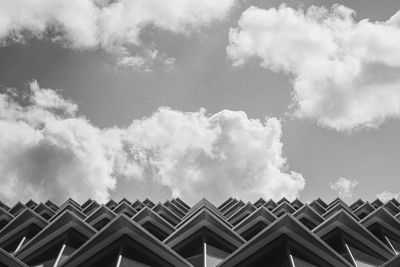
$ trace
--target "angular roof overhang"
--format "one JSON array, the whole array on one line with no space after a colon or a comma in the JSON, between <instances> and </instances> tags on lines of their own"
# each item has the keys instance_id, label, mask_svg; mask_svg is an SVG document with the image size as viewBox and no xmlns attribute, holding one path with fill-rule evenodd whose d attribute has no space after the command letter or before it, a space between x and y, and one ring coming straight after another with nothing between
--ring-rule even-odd
<instances>
[{"instance_id":1,"label":"angular roof overhang","mask_svg":"<svg viewBox=\"0 0 400 267\"><path fill-rule=\"evenodd\" d=\"M121 200L117 207L116 206L113 210L114 213L119 214L125 213L126 215L131 217L135 215L138 212L133 208L131 207L131 203L128 203L125 199Z\"/></svg>"},{"instance_id":2,"label":"angular roof overhang","mask_svg":"<svg viewBox=\"0 0 400 267\"><path fill-rule=\"evenodd\" d=\"M241 200L239 201L230 207L225 211L222 214L225 218L229 218L232 214L246 204Z\"/></svg>"},{"instance_id":3,"label":"angular roof overhang","mask_svg":"<svg viewBox=\"0 0 400 267\"><path fill-rule=\"evenodd\" d=\"M174 266L192 266L188 262L171 249L150 234L138 224L128 218L125 214L118 215L118 216L104 228L91 238L81 247L62 263L62 266L78 266L95 255L120 238L126 236L138 242L138 243Z\"/></svg>"},{"instance_id":4,"label":"angular roof overhang","mask_svg":"<svg viewBox=\"0 0 400 267\"><path fill-rule=\"evenodd\" d=\"M14 220L14 216L12 215L7 211L2 208L0 208L0 222L5 223L9 223L13 218ZM3 227L0 227L0 231L2 228ZM3 226L5 226L4 224Z\"/></svg>"},{"instance_id":5,"label":"angular roof overhang","mask_svg":"<svg viewBox=\"0 0 400 267\"><path fill-rule=\"evenodd\" d=\"M327 209L328 205L326 202L325 202L320 198L316 199L315 201L325 209Z\"/></svg>"},{"instance_id":6,"label":"angular roof overhang","mask_svg":"<svg viewBox=\"0 0 400 267\"><path fill-rule=\"evenodd\" d=\"M259 208L234 227L233 230L238 233L241 234L248 230L258 223L262 222L266 225L269 225L276 220L277 220L277 217L265 207L264 206L260 206Z\"/></svg>"},{"instance_id":7,"label":"angular roof overhang","mask_svg":"<svg viewBox=\"0 0 400 267\"><path fill-rule=\"evenodd\" d=\"M207 229L220 237L229 243L233 246L237 248L244 244L245 240L241 236L234 232L222 221L210 211L208 209L204 209L199 212L193 217L187 221L168 237L164 241L164 243L173 248L184 240L203 228L207 228Z\"/></svg>"},{"instance_id":8,"label":"angular roof overhang","mask_svg":"<svg viewBox=\"0 0 400 267\"><path fill-rule=\"evenodd\" d=\"M136 201L131 204L131 207L137 211L139 211L144 207L146 206L142 203L142 202L137 199Z\"/></svg>"},{"instance_id":9,"label":"angular roof overhang","mask_svg":"<svg viewBox=\"0 0 400 267\"><path fill-rule=\"evenodd\" d=\"M130 206L132 203L125 197L123 197L118 203L118 205L125 202L127 204Z\"/></svg>"},{"instance_id":10,"label":"angular roof overhang","mask_svg":"<svg viewBox=\"0 0 400 267\"><path fill-rule=\"evenodd\" d=\"M57 211L59 208L59 206L52 202L53 201L47 200L44 204L50 208L54 211Z\"/></svg>"},{"instance_id":11,"label":"angular roof overhang","mask_svg":"<svg viewBox=\"0 0 400 267\"><path fill-rule=\"evenodd\" d=\"M99 207L100 205L97 201L93 201L88 205L86 205L83 209L83 205L82 208L82 213L87 214L85 215L89 215Z\"/></svg>"},{"instance_id":12,"label":"angular roof overhang","mask_svg":"<svg viewBox=\"0 0 400 267\"><path fill-rule=\"evenodd\" d=\"M31 199L25 203L25 206L31 209L34 209L38 204L34 201Z\"/></svg>"},{"instance_id":13,"label":"angular roof overhang","mask_svg":"<svg viewBox=\"0 0 400 267\"><path fill-rule=\"evenodd\" d=\"M282 201L276 208L272 210L272 213L279 217L281 214L286 212L291 214L295 212L296 211L295 208L292 207L288 201Z\"/></svg>"},{"instance_id":14,"label":"angular roof overhang","mask_svg":"<svg viewBox=\"0 0 400 267\"><path fill-rule=\"evenodd\" d=\"M133 216L132 220L139 224L139 225L143 225L148 222L152 224L158 228L162 231L169 235L176 230L175 229L168 221L167 221L148 207L144 207L143 209L134 216Z\"/></svg>"},{"instance_id":15,"label":"angular roof overhang","mask_svg":"<svg viewBox=\"0 0 400 267\"><path fill-rule=\"evenodd\" d=\"M278 206L281 205L281 204L287 202L285 203L290 204L290 201L285 197L281 198L280 200L278 200L277 204Z\"/></svg>"},{"instance_id":16,"label":"angular roof overhang","mask_svg":"<svg viewBox=\"0 0 400 267\"><path fill-rule=\"evenodd\" d=\"M356 200L354 203L351 204L349 208L354 211L355 210L357 209L364 204L364 201L361 199Z\"/></svg>"},{"instance_id":17,"label":"angular roof overhang","mask_svg":"<svg viewBox=\"0 0 400 267\"><path fill-rule=\"evenodd\" d=\"M152 201L147 198L143 201L143 204L150 208L153 208L155 205Z\"/></svg>"},{"instance_id":18,"label":"angular roof overhang","mask_svg":"<svg viewBox=\"0 0 400 267\"><path fill-rule=\"evenodd\" d=\"M15 267L28 267L28 265L27 265L18 259L14 257L1 248L0 249L0 266Z\"/></svg>"},{"instance_id":19,"label":"angular roof overhang","mask_svg":"<svg viewBox=\"0 0 400 267\"><path fill-rule=\"evenodd\" d=\"M397 237L400 238L400 222L390 213L383 207L380 207L360 221L360 222L364 227L368 228L374 224L376 223L378 224Z\"/></svg>"},{"instance_id":20,"label":"angular roof overhang","mask_svg":"<svg viewBox=\"0 0 400 267\"><path fill-rule=\"evenodd\" d=\"M170 201L177 206L178 207L179 207L186 213L190 210L190 206L189 206L179 198L175 198Z\"/></svg>"},{"instance_id":21,"label":"angular roof overhang","mask_svg":"<svg viewBox=\"0 0 400 267\"><path fill-rule=\"evenodd\" d=\"M297 197L295 200L290 203L290 205L296 209L296 210L301 208L304 204L305 203L301 202Z\"/></svg>"},{"instance_id":22,"label":"angular roof overhang","mask_svg":"<svg viewBox=\"0 0 400 267\"><path fill-rule=\"evenodd\" d=\"M376 208L377 208L383 205L384 204L378 197L376 200L371 203L371 205L375 207Z\"/></svg>"},{"instance_id":23,"label":"angular roof overhang","mask_svg":"<svg viewBox=\"0 0 400 267\"><path fill-rule=\"evenodd\" d=\"M112 199L111 199L104 205L111 209L113 209L118 206L118 203L116 202Z\"/></svg>"},{"instance_id":24,"label":"angular roof overhang","mask_svg":"<svg viewBox=\"0 0 400 267\"><path fill-rule=\"evenodd\" d=\"M72 205L76 207L78 210L82 210L82 208L80 204L71 198L69 198L58 208L61 209L66 206L68 205Z\"/></svg>"},{"instance_id":25,"label":"angular roof overhang","mask_svg":"<svg viewBox=\"0 0 400 267\"><path fill-rule=\"evenodd\" d=\"M263 206L267 208L267 209L271 211L277 207L278 206L276 202L271 199L269 199Z\"/></svg>"},{"instance_id":26,"label":"angular roof overhang","mask_svg":"<svg viewBox=\"0 0 400 267\"><path fill-rule=\"evenodd\" d=\"M19 202L15 204L8 212L14 216L16 216L26 208L28 208L25 205L20 202Z\"/></svg>"},{"instance_id":27,"label":"angular roof overhang","mask_svg":"<svg viewBox=\"0 0 400 267\"><path fill-rule=\"evenodd\" d=\"M175 226L181 222L181 219L174 213L160 202L159 203L155 205L152 209L154 211L160 215L160 216L164 216L166 220L167 220L172 224Z\"/></svg>"},{"instance_id":28,"label":"angular roof overhang","mask_svg":"<svg viewBox=\"0 0 400 267\"><path fill-rule=\"evenodd\" d=\"M400 213L400 209L395 204L394 205L392 201L390 201L386 202L383 206L385 208L391 213L394 215L398 215L396 214Z\"/></svg>"},{"instance_id":29,"label":"angular roof overhang","mask_svg":"<svg viewBox=\"0 0 400 267\"><path fill-rule=\"evenodd\" d=\"M320 257L334 266L353 266L349 263L335 251L327 245L314 234L306 228L290 214L285 214L254 237L245 244L230 255L222 262L217 267L235 266L240 265L241 262L255 254L257 251L261 250L269 244L283 235L295 241L302 246Z\"/></svg>"},{"instance_id":30,"label":"angular roof overhang","mask_svg":"<svg viewBox=\"0 0 400 267\"><path fill-rule=\"evenodd\" d=\"M165 201L163 205L167 208L169 209L176 215L180 218L183 218L185 215L187 213L180 208L171 202L172 201L166 200L168 201Z\"/></svg>"},{"instance_id":31,"label":"angular roof overhang","mask_svg":"<svg viewBox=\"0 0 400 267\"><path fill-rule=\"evenodd\" d=\"M25 245L15 254L19 259L23 260L30 256L50 242L68 231L68 230L73 229L89 239L92 236L96 233L96 230L86 223L79 218L76 214L66 210L55 220L50 224L43 229Z\"/></svg>"},{"instance_id":32,"label":"angular roof overhang","mask_svg":"<svg viewBox=\"0 0 400 267\"><path fill-rule=\"evenodd\" d=\"M380 267L399 267L400 265L400 254L398 254L398 255L392 258L386 262L381 265Z\"/></svg>"},{"instance_id":33,"label":"angular roof overhang","mask_svg":"<svg viewBox=\"0 0 400 267\"><path fill-rule=\"evenodd\" d=\"M93 202L95 200L93 200L89 198L88 200L84 202L81 206L82 210L83 210Z\"/></svg>"},{"instance_id":34,"label":"angular roof overhang","mask_svg":"<svg viewBox=\"0 0 400 267\"><path fill-rule=\"evenodd\" d=\"M376 209L367 201L354 210L353 211L353 212L356 216L360 218L365 212L367 215L373 212Z\"/></svg>"},{"instance_id":35,"label":"angular roof overhang","mask_svg":"<svg viewBox=\"0 0 400 267\"><path fill-rule=\"evenodd\" d=\"M263 198L259 198L258 200L253 203L253 204L256 208L260 208L259 207L264 205L266 202Z\"/></svg>"},{"instance_id":36,"label":"angular roof overhang","mask_svg":"<svg viewBox=\"0 0 400 267\"><path fill-rule=\"evenodd\" d=\"M326 209L317 202L317 201L314 200L308 205L321 215L325 213L326 213Z\"/></svg>"},{"instance_id":37,"label":"angular roof overhang","mask_svg":"<svg viewBox=\"0 0 400 267\"><path fill-rule=\"evenodd\" d=\"M102 205L99 207L88 216L86 217L85 222L93 226L94 225L104 219L107 219L111 221L113 219L118 215L116 214L106 206Z\"/></svg>"},{"instance_id":38,"label":"angular roof overhang","mask_svg":"<svg viewBox=\"0 0 400 267\"><path fill-rule=\"evenodd\" d=\"M11 238L13 238L16 234L32 225L36 225L37 227L41 229L45 228L48 224L46 220L39 215L28 208L25 208L24 210L3 228L0 232L0 245L2 244Z\"/></svg>"},{"instance_id":39,"label":"angular roof overhang","mask_svg":"<svg viewBox=\"0 0 400 267\"><path fill-rule=\"evenodd\" d=\"M388 200L391 202L395 205L395 206L400 207L400 202L395 198L390 199L392 200Z\"/></svg>"},{"instance_id":40,"label":"angular roof overhang","mask_svg":"<svg viewBox=\"0 0 400 267\"><path fill-rule=\"evenodd\" d=\"M64 214L65 211L69 211L73 213L78 217L83 220L86 218L86 215L82 213L80 208L78 208L73 204L69 202L64 205L62 205L56 213L56 214L51 217L49 221L51 222L58 218L60 215Z\"/></svg>"},{"instance_id":41,"label":"angular roof overhang","mask_svg":"<svg viewBox=\"0 0 400 267\"><path fill-rule=\"evenodd\" d=\"M211 203L207 200L203 198L202 200L201 200L191 209L188 212L175 227L179 228L188 221L192 218L194 217L200 212L205 209L209 210L213 214L220 219L220 221L224 223L228 228L232 228L233 226L227 221L225 217L222 216L217 208Z\"/></svg>"},{"instance_id":42,"label":"angular roof overhang","mask_svg":"<svg viewBox=\"0 0 400 267\"><path fill-rule=\"evenodd\" d=\"M257 209L252 203L248 202L247 204L243 206L231 215L227 220L230 224L235 225L245 218L247 216L253 212Z\"/></svg>"},{"instance_id":43,"label":"angular roof overhang","mask_svg":"<svg viewBox=\"0 0 400 267\"><path fill-rule=\"evenodd\" d=\"M337 213L338 211L345 210L347 211L349 215L351 215L357 222L359 219L359 218L355 216L348 206L342 201L338 202L335 205L331 206L330 207L327 211L323 214L322 215L323 218L327 219L331 216Z\"/></svg>"},{"instance_id":44,"label":"angular roof overhang","mask_svg":"<svg viewBox=\"0 0 400 267\"><path fill-rule=\"evenodd\" d=\"M323 222L324 220L325 219L321 216L312 208L307 204L305 204L292 215L300 221L303 217L304 218L308 220L316 226L317 226Z\"/></svg>"},{"instance_id":45,"label":"angular roof overhang","mask_svg":"<svg viewBox=\"0 0 400 267\"><path fill-rule=\"evenodd\" d=\"M1 201L0 202L0 208L5 209L3 210L9 211L10 209L10 207Z\"/></svg>"},{"instance_id":46,"label":"angular roof overhang","mask_svg":"<svg viewBox=\"0 0 400 267\"><path fill-rule=\"evenodd\" d=\"M233 205L237 203L238 201L237 199L230 197L229 199L219 206L218 205L218 210L222 213L223 213L229 208Z\"/></svg>"},{"instance_id":47,"label":"angular roof overhang","mask_svg":"<svg viewBox=\"0 0 400 267\"><path fill-rule=\"evenodd\" d=\"M36 206L33 211L42 216L42 217L46 217L44 216L47 215L48 219L52 217L56 212L45 204L43 203L38 203L40 204Z\"/></svg>"},{"instance_id":48,"label":"angular roof overhang","mask_svg":"<svg viewBox=\"0 0 400 267\"><path fill-rule=\"evenodd\" d=\"M321 238L328 235L328 234L336 229L338 229L352 237L359 242L370 248L384 258L389 259L394 255L393 251L391 250L370 232L362 225L357 222L348 212L344 210L340 210L335 214L314 229L313 228L313 232Z\"/></svg>"}]
</instances>

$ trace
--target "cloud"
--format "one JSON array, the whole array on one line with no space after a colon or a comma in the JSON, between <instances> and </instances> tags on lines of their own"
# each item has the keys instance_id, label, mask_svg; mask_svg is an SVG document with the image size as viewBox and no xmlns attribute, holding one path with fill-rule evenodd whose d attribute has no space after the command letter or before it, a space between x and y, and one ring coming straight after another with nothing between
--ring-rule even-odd
<instances>
[{"instance_id":1,"label":"cloud","mask_svg":"<svg viewBox=\"0 0 400 267\"><path fill-rule=\"evenodd\" d=\"M122 134L121 139L124 147L129 151L130 156L135 155L135 165L134 170L141 170L139 177L146 177L158 180L161 184L169 186L173 191L190 201L195 201L204 195L215 201L222 201L228 194L247 199L261 196L276 198L286 196L292 199L296 197L305 184L303 177L297 173L286 173L282 171L286 163L282 156L281 129L280 122L274 118L267 118L264 122L248 118L244 112L224 110L208 117L205 111L183 113L166 108L161 108L150 117L134 121Z\"/></svg>"},{"instance_id":2,"label":"cloud","mask_svg":"<svg viewBox=\"0 0 400 267\"><path fill-rule=\"evenodd\" d=\"M291 199L296 198L305 185L305 181L301 174L287 171L286 159L282 156L281 127L280 121L276 118L250 119L244 112L224 110L210 116L203 108L197 112L183 112L164 107L160 108L150 116L135 120L127 128L98 128L85 118L77 114L78 107L71 101L65 99L54 90L40 88L36 82L31 82L25 95L9 89L0 95L0 188L0 198L9 202L31 197L37 200L51 199L62 201L69 197L82 201L90 197L103 202L109 197L110 191L114 190L118 179L132 179L145 183L151 181L167 186L174 196L178 195L191 202L197 201L204 196L214 201L221 201L229 195L247 199L254 199L260 196L277 199L284 196Z\"/></svg>"},{"instance_id":3,"label":"cloud","mask_svg":"<svg viewBox=\"0 0 400 267\"><path fill-rule=\"evenodd\" d=\"M341 177L334 183L330 183L330 186L332 190L336 191L340 198L351 198L354 188L359 184L358 180L354 179L349 179L342 177Z\"/></svg>"},{"instance_id":4,"label":"cloud","mask_svg":"<svg viewBox=\"0 0 400 267\"><path fill-rule=\"evenodd\" d=\"M166 53L161 53L157 50L144 49L140 54L133 56L128 52L126 51L120 54L117 62L117 66L127 68L140 69L146 71L151 71L158 67L162 67L164 71L170 71L174 69L175 58L167 57Z\"/></svg>"},{"instance_id":5,"label":"cloud","mask_svg":"<svg viewBox=\"0 0 400 267\"><path fill-rule=\"evenodd\" d=\"M125 67L132 67L136 68L141 67L145 64L145 59L139 56L125 56L127 57L123 57L118 60L117 65Z\"/></svg>"},{"instance_id":6,"label":"cloud","mask_svg":"<svg viewBox=\"0 0 400 267\"><path fill-rule=\"evenodd\" d=\"M78 49L90 49L101 48L121 54L125 57L131 46L139 48L142 44L140 36L141 32L146 26L151 25L161 29L175 33L188 34L198 30L203 26L225 18L236 0L205 0L201 1L193 0L174 0L170 1L150 0L72 0L68 1L54 0L37 0L33 1L19 0L2 0L0 4L0 44L6 45L17 42L25 42L33 38L39 38L53 41L66 47Z\"/></svg>"},{"instance_id":7,"label":"cloud","mask_svg":"<svg viewBox=\"0 0 400 267\"><path fill-rule=\"evenodd\" d=\"M381 201L386 202L394 198L397 199L399 199L400 193L396 193L385 191L382 192L378 194L377 195L377 199L378 197Z\"/></svg>"},{"instance_id":8,"label":"cloud","mask_svg":"<svg viewBox=\"0 0 400 267\"><path fill-rule=\"evenodd\" d=\"M365 127L376 127L388 118L399 117L400 113L400 28L400 11L386 21L371 22L367 19L355 21L355 11L341 5L333 5L331 9L313 6L306 11L293 9L282 4L279 8L261 9L253 6L243 12L236 28L230 30L227 52L234 65L240 65L254 57L261 60L261 66L276 72L282 72L293 76L293 89L292 108L296 117L317 120L319 124L342 132Z\"/></svg>"},{"instance_id":9,"label":"cloud","mask_svg":"<svg viewBox=\"0 0 400 267\"><path fill-rule=\"evenodd\" d=\"M108 155L104 143L106 139L101 130L93 126L85 118L76 116L77 106L71 102L64 99L52 89L41 89L35 81L29 85L29 91L25 100L26 106L14 100L16 94L4 93L0 95L0 185L1 189L0 196L3 200L14 202L20 199L33 198L37 200L53 199L57 201L64 201L68 196L81 200L91 197L103 201L108 198L108 190L114 188L116 181L112 175L113 167L113 160L112 155Z\"/></svg>"}]
</instances>

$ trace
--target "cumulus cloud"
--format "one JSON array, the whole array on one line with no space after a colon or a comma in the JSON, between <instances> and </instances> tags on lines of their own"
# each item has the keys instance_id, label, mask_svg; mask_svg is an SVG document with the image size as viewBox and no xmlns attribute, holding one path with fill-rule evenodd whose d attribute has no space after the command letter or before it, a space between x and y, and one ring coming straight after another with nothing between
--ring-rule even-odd
<instances>
[{"instance_id":1,"label":"cumulus cloud","mask_svg":"<svg viewBox=\"0 0 400 267\"><path fill-rule=\"evenodd\" d=\"M259 196L278 198L285 196L293 199L304 186L304 179L299 173L286 173L281 170L285 167L285 160L282 156L281 129L280 122L274 118L268 118L264 122L248 118L244 112L224 110L208 117L205 111L184 113L166 108L161 108L150 117L133 121L132 125L121 133L121 140L129 155L135 155L134 168L129 167L125 169L140 170L139 177L147 177L157 179L163 184L169 186L174 192L191 201L195 201L202 196L206 196L213 200L220 201L229 194L244 198L252 198Z\"/></svg>"},{"instance_id":2,"label":"cumulus cloud","mask_svg":"<svg viewBox=\"0 0 400 267\"><path fill-rule=\"evenodd\" d=\"M254 57L261 60L261 66L276 72L290 74L293 78L293 91L292 107L297 117L315 119L322 125L341 131L346 131L366 127L376 127L386 119L400 116L400 35L400 11L387 20L372 22L367 19L355 21L355 11L341 5L335 5L329 10L324 7L313 6L306 10L295 10L282 4L279 8L261 9L253 6L243 12L238 22L238 27L230 29L227 51L229 57L235 65L239 65Z\"/></svg>"},{"instance_id":3,"label":"cumulus cloud","mask_svg":"<svg viewBox=\"0 0 400 267\"><path fill-rule=\"evenodd\" d=\"M12 202L22 198L32 198L39 200L50 198L61 201L70 196L81 201L90 197L104 202L115 187L117 179L134 179L141 182L152 181L167 186L174 196L180 196L188 201L193 202L204 196L219 202L229 195L247 199L254 199L261 196L276 199L284 196L291 199L295 198L305 185L305 181L301 174L287 171L286 159L282 156L281 127L280 121L276 118L250 119L244 112L225 110L209 116L203 108L197 112L182 112L163 107L150 116L135 120L127 128L98 128L85 118L77 114L77 105L65 99L54 90L41 88L36 82L32 82L27 93L21 95L10 88L0 95L0 198Z\"/></svg>"},{"instance_id":4,"label":"cumulus cloud","mask_svg":"<svg viewBox=\"0 0 400 267\"><path fill-rule=\"evenodd\" d=\"M399 199L400 193L394 193L392 192L384 191L378 194L377 195L377 199L378 197L381 201L385 202L390 200L394 198L397 199Z\"/></svg>"},{"instance_id":5,"label":"cumulus cloud","mask_svg":"<svg viewBox=\"0 0 400 267\"><path fill-rule=\"evenodd\" d=\"M42 199L49 198L61 201L70 196L80 200L90 197L103 201L108 198L108 190L114 188L116 181L112 175L113 163L112 156L108 155L104 145L105 139L101 131L84 118L76 116L77 106L73 103L64 99L52 89L41 89L35 81L28 86L30 90L23 101L16 102L17 93L4 93L0 95L0 185L2 189L0 195L4 199L10 201L26 198ZM25 105L20 103L25 101Z\"/></svg>"},{"instance_id":6,"label":"cumulus cloud","mask_svg":"<svg viewBox=\"0 0 400 267\"><path fill-rule=\"evenodd\" d=\"M19 0L0 0L0 43L5 44L17 42L24 42L32 38L44 38L61 44L67 47L80 49L101 48L123 54L127 53L129 46L141 46L140 34L142 29L149 25L176 33L188 34L193 31L197 31L201 26L209 24L216 20L222 19L227 15L235 0L205 0L201 1L193 0L174 0L170 1L148 0L74 0L67 1L57 0L37 0L33 1Z\"/></svg>"},{"instance_id":7,"label":"cumulus cloud","mask_svg":"<svg viewBox=\"0 0 400 267\"><path fill-rule=\"evenodd\" d=\"M336 191L340 198L348 198L352 197L353 191L355 187L359 184L358 180L354 179L348 179L344 177L340 177L335 183L330 183L330 186L332 190Z\"/></svg>"}]
</instances>

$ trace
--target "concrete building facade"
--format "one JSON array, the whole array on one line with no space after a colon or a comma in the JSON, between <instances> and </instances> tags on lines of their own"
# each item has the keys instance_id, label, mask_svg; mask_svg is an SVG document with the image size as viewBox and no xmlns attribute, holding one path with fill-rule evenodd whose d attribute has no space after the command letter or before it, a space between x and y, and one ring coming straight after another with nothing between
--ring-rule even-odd
<instances>
[{"instance_id":1,"label":"concrete building facade","mask_svg":"<svg viewBox=\"0 0 400 267\"><path fill-rule=\"evenodd\" d=\"M71 198L59 206L51 201L40 203L30 200L25 203L18 202L11 208L0 201L0 266L69 266L139 267L150 266L189 266L202 267L253 266L280 266L284 267L341 266L400 266L400 204L395 198L384 203L378 199L370 203L360 199L349 205L338 198L329 203L317 199L309 203L303 203L299 200L289 201L284 198L278 201L259 199L253 203L231 198L217 207L205 198L191 206L178 198L156 203L148 199L131 201L125 198L118 202L111 200L104 205L90 199L83 203L78 203Z\"/></svg>"}]
</instances>

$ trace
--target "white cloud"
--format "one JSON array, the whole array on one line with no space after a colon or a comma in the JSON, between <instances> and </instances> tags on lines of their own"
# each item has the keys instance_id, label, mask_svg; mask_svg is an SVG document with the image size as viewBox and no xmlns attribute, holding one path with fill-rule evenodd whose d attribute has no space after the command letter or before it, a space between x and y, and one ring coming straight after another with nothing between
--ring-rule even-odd
<instances>
[{"instance_id":1,"label":"white cloud","mask_svg":"<svg viewBox=\"0 0 400 267\"><path fill-rule=\"evenodd\" d=\"M215 201L221 201L229 194L246 199L258 196L272 197L276 199L285 196L292 199L296 197L299 191L303 189L305 182L302 176L297 173L286 173L281 170L285 167L285 160L282 156L281 129L280 122L274 118L268 118L263 122L248 118L244 112L224 110L211 116L207 116L204 109L197 112L184 113L166 108L161 108L150 117L133 121L132 125L122 133L121 139L130 156L134 155L137 166L134 170L141 169L140 177L145 176L152 177L173 190L189 201L195 201L204 195Z\"/></svg>"},{"instance_id":2,"label":"white cloud","mask_svg":"<svg viewBox=\"0 0 400 267\"><path fill-rule=\"evenodd\" d=\"M348 198L352 197L353 191L355 187L359 184L358 180L354 179L349 179L342 177L341 177L334 183L330 183L330 186L332 190L336 191L340 198Z\"/></svg>"},{"instance_id":3,"label":"white cloud","mask_svg":"<svg viewBox=\"0 0 400 267\"><path fill-rule=\"evenodd\" d=\"M400 35L400 11L386 21L372 22L366 19L355 22L355 11L340 5L335 5L329 10L323 7L311 7L306 11L298 10L282 5L278 8L262 9L253 6L243 12L236 28L232 28L229 35L230 43L226 50L236 66L253 57L260 58L262 67L293 75L294 92L292 101L295 115L300 118L316 119L320 124L340 131L366 127L376 127L386 119L400 116Z\"/></svg>"},{"instance_id":4,"label":"white cloud","mask_svg":"<svg viewBox=\"0 0 400 267\"><path fill-rule=\"evenodd\" d=\"M382 192L378 194L377 195L377 199L378 197L381 201L386 202L394 198L397 199L399 199L400 193L396 193L385 191Z\"/></svg>"},{"instance_id":5,"label":"white cloud","mask_svg":"<svg viewBox=\"0 0 400 267\"><path fill-rule=\"evenodd\" d=\"M161 53L157 50L145 49L133 57L129 52L125 51L121 51L121 52L117 61L117 65L120 67L139 69L146 71L152 71L156 67L162 67L166 71L170 71L174 69L175 58L167 57L166 53Z\"/></svg>"},{"instance_id":6,"label":"white cloud","mask_svg":"<svg viewBox=\"0 0 400 267\"><path fill-rule=\"evenodd\" d=\"M116 181L112 175L113 167L113 160L112 155L108 155L104 145L105 139L101 131L84 118L76 116L76 105L64 99L53 90L40 88L34 81L30 86L30 92L27 100L27 105L22 105L13 100L10 94L0 94L0 185L1 189L0 196L3 200L14 202L19 199L33 198L39 200L50 198L63 202L69 196L81 200L91 197L103 201L108 198L108 190L114 188Z\"/></svg>"},{"instance_id":7,"label":"white cloud","mask_svg":"<svg viewBox=\"0 0 400 267\"><path fill-rule=\"evenodd\" d=\"M0 44L4 45L16 42L24 42L34 37L48 39L70 48L83 49L103 48L109 51L125 54L131 47L141 47L140 33L146 26L150 25L175 33L188 34L194 31L198 31L203 25L208 25L217 20L224 19L234 4L235 0L204 0L200 1L194 0L172 0L168 1L150 0L73 0L66 1L60 0L37 0L33 1L19 0L0 0Z\"/></svg>"},{"instance_id":8,"label":"white cloud","mask_svg":"<svg viewBox=\"0 0 400 267\"><path fill-rule=\"evenodd\" d=\"M123 57L118 60L117 65L125 67L132 67L136 68L141 67L145 64L145 59L139 56L125 56L127 57Z\"/></svg>"},{"instance_id":9,"label":"white cloud","mask_svg":"<svg viewBox=\"0 0 400 267\"><path fill-rule=\"evenodd\" d=\"M203 26L208 25L215 21L224 19L234 4L236 0L222 0L218 1L210 0L199 1L193 0L173 0L169 1L151 0L74 0L67 1L57 0L37 0L33 1L19 0L0 0L0 45L7 45L17 42L23 43L33 38L46 39L60 44L65 47L77 49L92 49L101 48L116 55L116 65L149 71L155 63L169 71L173 64L173 58L169 58L161 54L160 58L155 59L148 56L147 44L143 43L140 37L141 32L146 26L151 25L173 33L188 34L198 30Z\"/></svg>"},{"instance_id":10,"label":"white cloud","mask_svg":"<svg viewBox=\"0 0 400 267\"><path fill-rule=\"evenodd\" d=\"M104 202L109 196L109 191L114 189L117 179L136 179L144 183L152 181L169 187L174 196L179 195L188 201L194 202L205 196L214 201L221 201L229 195L247 199L253 199L263 196L277 199L284 196L291 199L295 198L305 185L305 181L301 174L287 171L288 167L282 155L281 130L280 121L275 118L267 118L263 121L248 118L244 112L224 110L213 115L208 115L204 109L197 112L183 112L161 107L149 117L134 120L128 128L99 128L83 117L77 115L77 107L74 103L63 98L53 90L40 88L37 83L32 82L27 97L21 100L15 90L0 94L0 188L0 198L12 202L22 198L32 197L38 201L50 198L61 201L70 196L80 201L90 197Z\"/></svg>"}]
</instances>

